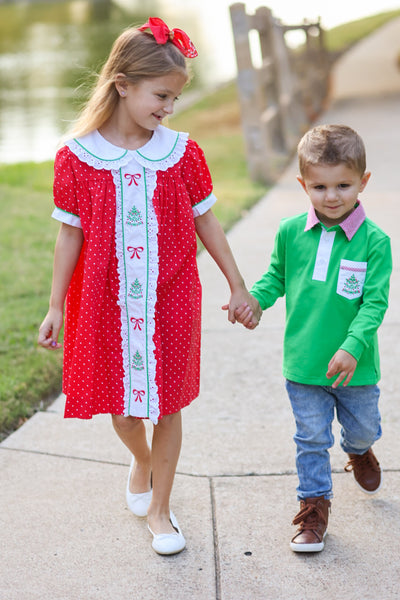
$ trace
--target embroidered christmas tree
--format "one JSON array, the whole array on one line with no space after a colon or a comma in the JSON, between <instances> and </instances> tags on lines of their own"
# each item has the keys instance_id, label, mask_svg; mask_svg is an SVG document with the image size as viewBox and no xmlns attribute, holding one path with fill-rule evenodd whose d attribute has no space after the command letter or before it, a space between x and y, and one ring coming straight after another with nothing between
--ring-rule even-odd
<instances>
[{"instance_id":1,"label":"embroidered christmas tree","mask_svg":"<svg viewBox=\"0 0 400 600\"><path fill-rule=\"evenodd\" d=\"M345 280L343 291L349 294L355 295L356 294L360 294L360 292L359 283L353 272L353 274L349 278Z\"/></svg>"},{"instance_id":2,"label":"embroidered christmas tree","mask_svg":"<svg viewBox=\"0 0 400 600\"><path fill-rule=\"evenodd\" d=\"M139 299L143 297L142 287L138 279L136 278L134 282L131 284L128 296L135 299Z\"/></svg>"},{"instance_id":3,"label":"embroidered christmas tree","mask_svg":"<svg viewBox=\"0 0 400 600\"><path fill-rule=\"evenodd\" d=\"M139 371L144 370L143 358L142 357L138 350L137 350L134 355L132 362L132 368Z\"/></svg>"},{"instance_id":4,"label":"embroidered christmas tree","mask_svg":"<svg viewBox=\"0 0 400 600\"><path fill-rule=\"evenodd\" d=\"M140 211L135 207L137 206L133 206L131 210L129 211L127 215L126 224L133 226L137 226L142 224L143 223Z\"/></svg>"}]
</instances>

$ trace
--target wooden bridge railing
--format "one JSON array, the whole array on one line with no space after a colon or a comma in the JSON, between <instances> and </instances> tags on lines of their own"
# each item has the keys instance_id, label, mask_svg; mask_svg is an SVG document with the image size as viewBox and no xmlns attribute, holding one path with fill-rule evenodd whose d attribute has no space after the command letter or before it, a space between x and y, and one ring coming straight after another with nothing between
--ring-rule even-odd
<instances>
[{"instance_id":1,"label":"wooden bridge railing","mask_svg":"<svg viewBox=\"0 0 400 600\"><path fill-rule=\"evenodd\" d=\"M328 52L324 49L323 30L319 22L296 25L284 25L273 16L269 8L263 6L257 9L254 15L247 14L244 3L235 3L230 9L238 72L237 80L249 171L252 179L268 183L273 182L294 151L299 139L321 109L328 90L330 63ZM285 41L285 33L295 30L303 30L306 41L302 50L290 50ZM251 30L256 30L259 35L261 58L261 67L254 66L249 34Z\"/></svg>"}]
</instances>

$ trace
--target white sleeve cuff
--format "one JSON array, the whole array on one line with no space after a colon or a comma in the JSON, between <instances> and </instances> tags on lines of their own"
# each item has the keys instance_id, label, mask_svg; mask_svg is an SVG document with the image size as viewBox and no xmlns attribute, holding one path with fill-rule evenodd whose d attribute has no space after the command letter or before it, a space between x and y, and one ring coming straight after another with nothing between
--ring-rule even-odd
<instances>
[{"instance_id":1,"label":"white sleeve cuff","mask_svg":"<svg viewBox=\"0 0 400 600\"><path fill-rule=\"evenodd\" d=\"M208 211L217 200L216 196L212 193L209 196L192 207L194 217L197 217L203 214Z\"/></svg>"},{"instance_id":2,"label":"white sleeve cuff","mask_svg":"<svg viewBox=\"0 0 400 600\"><path fill-rule=\"evenodd\" d=\"M57 207L53 210L52 216L53 218L63 223L82 229L81 221L79 216L67 212Z\"/></svg>"}]
</instances>

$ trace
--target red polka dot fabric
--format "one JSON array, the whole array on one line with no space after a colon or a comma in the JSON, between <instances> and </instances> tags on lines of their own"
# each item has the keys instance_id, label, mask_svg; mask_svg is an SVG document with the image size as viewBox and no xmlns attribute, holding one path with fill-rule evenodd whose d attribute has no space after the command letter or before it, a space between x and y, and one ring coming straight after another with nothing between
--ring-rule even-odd
<instances>
[{"instance_id":1,"label":"red polka dot fabric","mask_svg":"<svg viewBox=\"0 0 400 600\"><path fill-rule=\"evenodd\" d=\"M161 152L161 157L146 155L145 149L125 155L121 164L112 157L110 162L85 159L86 155L65 146L57 154L55 162L54 197L59 220L81 225L84 235L84 245L67 294L65 314L63 388L66 398L65 416L87 419L98 413L126 414L126 370L123 357L126 334L121 326L121 282L116 243L116 205L121 199L115 184L117 172L124 173L124 165L131 166L130 160L137 159L144 170L146 180L155 179L152 203L157 224L157 240L158 266L154 320L154 335L155 381L158 397L158 418L179 411L199 395L201 323L201 290L196 261L196 240L194 218L207 210L214 201L210 174L202 151L196 143L183 137L180 142L182 150L176 154ZM136 206L128 212L127 224L124 228L124 244L132 250L129 237L136 228L131 226L143 222ZM123 183L133 189L142 182L134 171ZM133 354L133 374L142 368L140 352ZM134 275L129 289L133 297L141 288ZM138 335L141 321L137 319L129 331L129 336ZM157 140L152 140L153 149Z\"/></svg>"}]
</instances>

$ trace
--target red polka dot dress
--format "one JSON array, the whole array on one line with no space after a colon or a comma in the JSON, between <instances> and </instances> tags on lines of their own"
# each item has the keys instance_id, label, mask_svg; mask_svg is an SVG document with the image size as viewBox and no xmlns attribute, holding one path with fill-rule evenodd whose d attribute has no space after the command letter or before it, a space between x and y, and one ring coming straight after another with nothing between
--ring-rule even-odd
<instances>
[{"instance_id":1,"label":"red polka dot dress","mask_svg":"<svg viewBox=\"0 0 400 600\"><path fill-rule=\"evenodd\" d=\"M65 416L87 419L100 412L151 419L155 423L165 415L177 412L198 396L200 365L201 291L196 260L196 240L194 219L208 210L215 201L210 174L202 150L186 136L159 125L148 143L137 151L124 150L109 143L96 131L84 137L69 141L57 154L55 162L54 196L56 206L53 216L62 222L82 228L84 236L82 251L67 294L65 316L63 387L66 396Z\"/></svg>"}]
</instances>

